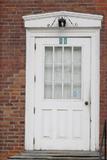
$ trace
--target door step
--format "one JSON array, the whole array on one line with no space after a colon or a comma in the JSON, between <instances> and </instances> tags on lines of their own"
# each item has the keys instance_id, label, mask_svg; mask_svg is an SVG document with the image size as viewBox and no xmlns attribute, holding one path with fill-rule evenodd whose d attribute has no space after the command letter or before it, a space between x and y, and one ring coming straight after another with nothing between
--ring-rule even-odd
<instances>
[{"instance_id":1,"label":"door step","mask_svg":"<svg viewBox=\"0 0 107 160\"><path fill-rule=\"evenodd\" d=\"M51 151L47 150L49 151L25 151L25 152L20 154L16 156L11 157L7 160L99 160L99 156L98 152L82 151Z\"/></svg>"}]
</instances>

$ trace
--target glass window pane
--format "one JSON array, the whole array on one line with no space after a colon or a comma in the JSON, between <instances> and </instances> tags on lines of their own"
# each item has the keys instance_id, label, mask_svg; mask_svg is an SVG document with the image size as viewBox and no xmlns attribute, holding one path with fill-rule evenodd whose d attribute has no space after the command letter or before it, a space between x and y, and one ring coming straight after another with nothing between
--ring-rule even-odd
<instances>
[{"instance_id":1,"label":"glass window pane","mask_svg":"<svg viewBox=\"0 0 107 160\"><path fill-rule=\"evenodd\" d=\"M81 47L74 47L73 56L73 97L76 98L81 98Z\"/></svg>"},{"instance_id":2,"label":"glass window pane","mask_svg":"<svg viewBox=\"0 0 107 160\"><path fill-rule=\"evenodd\" d=\"M62 47L55 47L54 58L54 64L62 64Z\"/></svg>"},{"instance_id":3,"label":"glass window pane","mask_svg":"<svg viewBox=\"0 0 107 160\"><path fill-rule=\"evenodd\" d=\"M73 57L73 61L74 65L79 66L81 65L81 47L74 47L74 49L73 54L74 52Z\"/></svg>"},{"instance_id":4,"label":"glass window pane","mask_svg":"<svg viewBox=\"0 0 107 160\"><path fill-rule=\"evenodd\" d=\"M54 81L56 82L60 82L61 84L62 80L62 67L56 67L55 65L54 72Z\"/></svg>"},{"instance_id":5,"label":"glass window pane","mask_svg":"<svg viewBox=\"0 0 107 160\"><path fill-rule=\"evenodd\" d=\"M45 64L52 64L53 58L53 47L45 47Z\"/></svg>"},{"instance_id":6,"label":"glass window pane","mask_svg":"<svg viewBox=\"0 0 107 160\"><path fill-rule=\"evenodd\" d=\"M72 72L72 67L66 67L68 66L64 67L64 83L71 83L71 79L72 75L71 76Z\"/></svg>"},{"instance_id":7,"label":"glass window pane","mask_svg":"<svg viewBox=\"0 0 107 160\"><path fill-rule=\"evenodd\" d=\"M74 67L74 78L73 76L74 82L74 86L75 84L78 85L79 84L80 86L81 80L81 69L79 68Z\"/></svg>"},{"instance_id":8,"label":"glass window pane","mask_svg":"<svg viewBox=\"0 0 107 160\"><path fill-rule=\"evenodd\" d=\"M72 62L72 48L70 47L64 47L64 64L66 65L70 65Z\"/></svg>"},{"instance_id":9,"label":"glass window pane","mask_svg":"<svg viewBox=\"0 0 107 160\"><path fill-rule=\"evenodd\" d=\"M44 91L44 97L48 99L48 98L52 98L52 85L45 84Z\"/></svg>"},{"instance_id":10,"label":"glass window pane","mask_svg":"<svg viewBox=\"0 0 107 160\"><path fill-rule=\"evenodd\" d=\"M55 84L54 87L54 97L55 99L59 99L62 98L62 85L60 84Z\"/></svg>"},{"instance_id":11,"label":"glass window pane","mask_svg":"<svg viewBox=\"0 0 107 160\"><path fill-rule=\"evenodd\" d=\"M71 85L69 84L65 84L63 88L63 98L70 99L71 97Z\"/></svg>"},{"instance_id":12,"label":"glass window pane","mask_svg":"<svg viewBox=\"0 0 107 160\"><path fill-rule=\"evenodd\" d=\"M81 71L82 73L81 64L81 59L82 51L81 47L74 47L62 46L64 47L58 46L60 47L54 47L54 50L53 47L45 47L45 52L44 77L44 97L48 99L48 98L53 99L51 98L60 99L69 99L73 98L76 99L80 99L81 97ZM54 61L54 65L53 63Z\"/></svg>"},{"instance_id":13,"label":"glass window pane","mask_svg":"<svg viewBox=\"0 0 107 160\"><path fill-rule=\"evenodd\" d=\"M78 86L74 85L73 88L73 98L81 99L79 98L81 98L81 88L78 84Z\"/></svg>"},{"instance_id":14,"label":"glass window pane","mask_svg":"<svg viewBox=\"0 0 107 160\"><path fill-rule=\"evenodd\" d=\"M52 67L49 67L45 66L45 75L44 73L45 83L47 81L48 82L52 82Z\"/></svg>"}]
</instances>

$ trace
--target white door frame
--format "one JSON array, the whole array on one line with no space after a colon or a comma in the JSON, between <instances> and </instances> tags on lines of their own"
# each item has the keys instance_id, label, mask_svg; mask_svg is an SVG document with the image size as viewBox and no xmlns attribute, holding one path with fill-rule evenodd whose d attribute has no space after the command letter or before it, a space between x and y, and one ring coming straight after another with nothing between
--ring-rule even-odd
<instances>
[{"instance_id":1,"label":"white door frame","mask_svg":"<svg viewBox=\"0 0 107 160\"><path fill-rule=\"evenodd\" d=\"M26 96L25 115L25 149L28 150L33 150L34 148L33 142L34 132L34 104L34 85L35 87L34 78L35 73L34 68L34 54L37 54L35 50L35 38L44 37L57 37L61 36L80 37L90 37L91 41L91 73L90 80L91 84L90 89L91 107L90 112L91 117L90 122L90 150L94 151L99 149L99 112L100 88L100 25L98 29L98 27L94 28L90 27L84 28L83 27L77 28L65 28L64 30L60 30L57 28L43 28L45 29L39 28L27 28L26 31Z\"/></svg>"}]
</instances>

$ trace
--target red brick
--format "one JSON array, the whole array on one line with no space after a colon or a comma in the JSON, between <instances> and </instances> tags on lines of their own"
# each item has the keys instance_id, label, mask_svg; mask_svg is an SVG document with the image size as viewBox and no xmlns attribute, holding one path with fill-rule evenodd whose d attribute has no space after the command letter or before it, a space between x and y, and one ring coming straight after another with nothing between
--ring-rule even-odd
<instances>
[{"instance_id":1,"label":"red brick","mask_svg":"<svg viewBox=\"0 0 107 160\"><path fill-rule=\"evenodd\" d=\"M28 0L24 1L20 0L1 0L0 3L0 44L0 103L0 150L4 153L0 155L0 157L6 159L9 155L13 155L19 152L24 150L24 139L25 117L24 118L25 110L25 41L26 43L25 34L25 30L23 20L21 16L34 13L39 13L55 11L64 10L80 12L89 13L100 14L104 15L103 26L101 32L101 45L100 68L101 79L100 92L100 136L101 138L102 129L104 121L107 117L107 0L61 0Z\"/></svg>"}]
</instances>

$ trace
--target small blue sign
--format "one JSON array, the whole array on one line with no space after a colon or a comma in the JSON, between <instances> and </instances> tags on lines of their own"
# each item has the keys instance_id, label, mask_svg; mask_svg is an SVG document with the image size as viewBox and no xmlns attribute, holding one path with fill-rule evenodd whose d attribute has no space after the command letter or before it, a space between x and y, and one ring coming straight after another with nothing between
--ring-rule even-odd
<instances>
[{"instance_id":1,"label":"small blue sign","mask_svg":"<svg viewBox=\"0 0 107 160\"><path fill-rule=\"evenodd\" d=\"M67 44L67 37L59 37L59 44Z\"/></svg>"},{"instance_id":2,"label":"small blue sign","mask_svg":"<svg viewBox=\"0 0 107 160\"><path fill-rule=\"evenodd\" d=\"M67 37L64 37L64 44L67 44Z\"/></svg>"},{"instance_id":3,"label":"small blue sign","mask_svg":"<svg viewBox=\"0 0 107 160\"><path fill-rule=\"evenodd\" d=\"M63 44L63 38L61 37L59 37L59 44Z\"/></svg>"}]
</instances>

